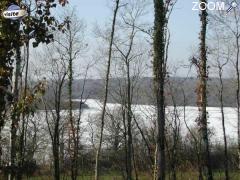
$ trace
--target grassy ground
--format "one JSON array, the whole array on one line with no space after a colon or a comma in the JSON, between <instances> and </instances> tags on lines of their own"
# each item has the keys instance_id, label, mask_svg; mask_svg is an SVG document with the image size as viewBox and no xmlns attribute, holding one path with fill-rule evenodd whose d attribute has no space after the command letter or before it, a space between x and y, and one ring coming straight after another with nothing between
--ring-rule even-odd
<instances>
[{"instance_id":1,"label":"grassy ground","mask_svg":"<svg viewBox=\"0 0 240 180\"><path fill-rule=\"evenodd\" d=\"M187 172L183 173L178 173L177 175L177 179L182 180L198 180L197 173L193 172ZM123 180L123 178L119 175L105 175L100 177L101 180ZM41 176L43 177L38 177L26 178L23 180L52 180L52 177L46 176ZM222 172L215 172L214 175L214 179L217 180L224 180L224 173ZM236 172L234 173L230 173L230 179L233 180L240 180L240 172ZM81 176L77 179L80 180L94 180L94 176ZM146 175L140 175L139 180L151 180L151 177ZM70 180L69 176L64 178L61 179L63 180ZM170 178L166 178L167 180Z\"/></svg>"}]
</instances>

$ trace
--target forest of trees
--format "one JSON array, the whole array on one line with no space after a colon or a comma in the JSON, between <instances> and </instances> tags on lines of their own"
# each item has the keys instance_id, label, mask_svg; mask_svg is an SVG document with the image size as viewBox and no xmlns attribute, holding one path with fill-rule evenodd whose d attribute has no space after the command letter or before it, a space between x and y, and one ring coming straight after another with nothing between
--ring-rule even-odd
<instances>
[{"instance_id":1,"label":"forest of trees","mask_svg":"<svg viewBox=\"0 0 240 180\"><path fill-rule=\"evenodd\" d=\"M73 0L0 0L0 169L0 180L86 180L90 179L99 180L118 179L135 180L211 180L215 179L240 180L240 20L240 11L238 7L229 10L209 11L207 7L208 0L199 0L199 29L195 29L198 33L198 43L185 64L174 65L175 60L169 55L173 46L181 47L181 44L172 44L170 22L179 0L107 0L112 17L106 17L104 27L96 23L91 33L91 39L86 38L87 22L79 16L77 8L72 7ZM17 19L7 19L2 14L11 5L16 5L26 12L24 17ZM216 112L207 110L212 105L220 115L218 119L222 127L209 127L210 119ZM219 128L221 133L220 142L214 141L215 133ZM189 74L185 77L178 77L178 72L181 68ZM90 79L90 73L99 73L98 79ZM230 130L227 121L234 125L234 131ZM234 116L227 113L229 107L234 111ZM222 0L226 5L233 1ZM194 111L194 119L188 116ZM183 133L184 126L187 132Z\"/></svg>"}]
</instances>

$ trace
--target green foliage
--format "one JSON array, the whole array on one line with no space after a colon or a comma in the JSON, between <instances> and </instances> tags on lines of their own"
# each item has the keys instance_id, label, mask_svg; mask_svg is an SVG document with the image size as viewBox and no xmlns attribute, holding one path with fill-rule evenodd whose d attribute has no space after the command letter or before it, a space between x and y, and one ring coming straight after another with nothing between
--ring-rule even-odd
<instances>
[{"instance_id":1,"label":"green foliage","mask_svg":"<svg viewBox=\"0 0 240 180\"><path fill-rule=\"evenodd\" d=\"M55 1L56 0L49 0L51 1L47 1L45 6L41 5L35 7L34 6L32 11L31 6L27 8L28 13L27 17L23 19L23 29L21 32L22 38L26 43L30 40L28 39L33 39L33 47L37 47L40 43L47 43L47 44L53 41L53 36L52 32L56 30L56 29L61 30L62 27L64 27L64 23L58 23L55 18L51 13L51 9L56 7L57 5ZM30 36L30 32L31 33L35 34L32 36Z\"/></svg>"},{"instance_id":2,"label":"green foliage","mask_svg":"<svg viewBox=\"0 0 240 180\"><path fill-rule=\"evenodd\" d=\"M55 0L47 0L45 6L41 5L34 7L27 7L22 5L20 6L28 11L28 16L22 20L22 27L20 31L20 21L13 21L8 19L4 19L3 16L0 16L0 131L4 124L4 112L6 108L6 98L7 94L6 91L11 83L11 79L13 72L13 63L15 59L15 51L25 44L28 44L30 39L34 40L33 41L33 47L37 47L41 43L49 43L53 41L53 37L52 30L61 30L64 26L65 22L60 24L56 21L53 15L51 15L51 8L55 8L57 1ZM16 2L12 0L0 0L0 10L1 12L7 8L11 4ZM21 104L19 109L25 109L24 103L18 102ZM60 4L65 5L67 1L59 1ZM8 98L8 102L13 99ZM33 33L33 35L30 34Z\"/></svg>"},{"instance_id":3,"label":"green foliage","mask_svg":"<svg viewBox=\"0 0 240 180\"><path fill-rule=\"evenodd\" d=\"M14 49L18 44L17 37L18 39L18 33L15 33L18 31L19 27L19 23L17 22L12 22L9 20L4 19L1 15L0 17L0 88L0 131L4 124L4 112L6 104L6 98L8 86L9 86L11 82L11 78L13 71L12 65L14 61L13 57L14 53ZM2 0L0 3L0 9L1 11L5 10L11 1L7 0Z\"/></svg>"}]
</instances>

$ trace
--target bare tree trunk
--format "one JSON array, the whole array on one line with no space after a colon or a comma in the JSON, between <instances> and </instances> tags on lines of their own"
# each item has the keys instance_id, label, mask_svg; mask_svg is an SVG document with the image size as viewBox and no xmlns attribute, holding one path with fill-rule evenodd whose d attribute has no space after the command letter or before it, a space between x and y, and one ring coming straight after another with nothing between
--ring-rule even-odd
<instances>
[{"instance_id":1,"label":"bare tree trunk","mask_svg":"<svg viewBox=\"0 0 240 180\"><path fill-rule=\"evenodd\" d=\"M165 34L166 18L165 16L166 14L163 0L156 0L154 1L155 13L154 30L155 34L154 39L154 60L153 64L154 76L154 85L156 97L157 109L157 132L158 160L158 180L165 180L165 168L166 170L165 163L166 165L165 158L165 107L164 98L165 64Z\"/></svg>"},{"instance_id":2,"label":"bare tree trunk","mask_svg":"<svg viewBox=\"0 0 240 180\"><path fill-rule=\"evenodd\" d=\"M186 121L186 104L187 106L186 100L186 96L184 91L182 88L183 100L183 108L184 106L183 113L183 117L184 123L187 129L191 135L194 140L196 152L197 157L198 173L198 178L199 180L203 180L202 167L201 161L201 157L200 152L201 142L198 141L198 139L191 130Z\"/></svg>"},{"instance_id":3,"label":"bare tree trunk","mask_svg":"<svg viewBox=\"0 0 240 180\"><path fill-rule=\"evenodd\" d=\"M72 180L76 180L77 176L76 171L77 167L75 167L76 161L77 161L76 152L77 151L76 146L76 138L75 125L73 117L73 111L72 113L73 108L72 101L72 84L73 80L72 65L72 60L70 57L69 62L69 70L68 68L69 74L69 86L68 84L69 90L69 126L70 124L69 131L69 150L71 161L71 178Z\"/></svg>"},{"instance_id":4,"label":"bare tree trunk","mask_svg":"<svg viewBox=\"0 0 240 180\"><path fill-rule=\"evenodd\" d=\"M228 158L228 149L227 140L225 124L224 104L223 95L224 86L223 81L223 67L228 64L229 58L230 57L227 57L227 61L225 63L221 64L219 60L219 54L220 52L218 51L218 62L217 69L218 67L219 84L220 84L218 96L220 104L221 113L222 119L223 137L224 141L224 162L225 176L225 180L229 180L229 175Z\"/></svg>"},{"instance_id":5,"label":"bare tree trunk","mask_svg":"<svg viewBox=\"0 0 240 180\"><path fill-rule=\"evenodd\" d=\"M105 90L103 106L101 118L101 127L100 136L99 145L96 154L95 171L95 180L98 180L99 178L99 163L100 151L101 151L103 135L104 123L106 108L107 101L108 97L108 91L109 81L110 71L112 55L112 48L114 39L115 27L116 22L117 14L119 7L119 1L121 0L116 0L116 7L115 5L113 20L111 33L110 42L109 50L108 55L107 69L105 83Z\"/></svg>"},{"instance_id":6,"label":"bare tree trunk","mask_svg":"<svg viewBox=\"0 0 240 180\"><path fill-rule=\"evenodd\" d=\"M224 156L225 156L224 160L225 176L225 180L229 180L228 162L228 151L227 142L225 126L225 116L224 111L223 96L223 92L224 88L222 76L223 67L225 64L221 66L220 63L218 67L219 73L220 86L219 95L220 105L221 109L222 123L223 132L224 142Z\"/></svg>"},{"instance_id":7,"label":"bare tree trunk","mask_svg":"<svg viewBox=\"0 0 240 180\"><path fill-rule=\"evenodd\" d=\"M171 98L173 105L174 110L173 108L174 113L172 129L173 133L173 137L172 138L173 144L171 148L170 156L171 160L170 165L172 173L171 178L172 180L176 180L177 178L177 161L178 163L177 154L178 146L180 135L179 130L180 126L179 117L179 113L177 107L177 105L175 97L175 91L174 93L172 85L170 81L171 80L168 80L169 90L170 90Z\"/></svg>"},{"instance_id":8,"label":"bare tree trunk","mask_svg":"<svg viewBox=\"0 0 240 180\"><path fill-rule=\"evenodd\" d=\"M237 112L238 128L238 167L240 170L240 94L239 96L240 88L240 81L239 64L239 56L240 52L239 41L239 36L237 32L236 43L237 52L236 57L236 62L235 66L236 70L237 82L236 97L237 105Z\"/></svg>"},{"instance_id":9,"label":"bare tree trunk","mask_svg":"<svg viewBox=\"0 0 240 180\"><path fill-rule=\"evenodd\" d=\"M127 156L128 162L127 167L128 165L128 173L127 178L128 180L132 180L132 171L133 161L132 163L133 158L133 154L132 131L132 119L131 102L131 87L130 70L130 65L128 59L126 59L127 71L127 131L128 149ZM131 44L130 47L132 46Z\"/></svg>"},{"instance_id":10,"label":"bare tree trunk","mask_svg":"<svg viewBox=\"0 0 240 180\"><path fill-rule=\"evenodd\" d=\"M154 161L153 174L153 180L157 180L157 173L158 175L157 170L158 172L157 160L158 148L157 150L158 146L156 144L154 155Z\"/></svg>"},{"instance_id":11,"label":"bare tree trunk","mask_svg":"<svg viewBox=\"0 0 240 180\"><path fill-rule=\"evenodd\" d=\"M60 166L59 161L60 163L59 159L60 161L59 154L59 144L58 146L59 142L59 126L60 125L56 124L54 129L55 133L54 132L53 151L54 167L54 180L60 180Z\"/></svg>"},{"instance_id":12,"label":"bare tree trunk","mask_svg":"<svg viewBox=\"0 0 240 180\"><path fill-rule=\"evenodd\" d=\"M73 50L72 43L72 33L70 29L69 32L69 53L69 57L68 74L69 78L68 79L68 86L69 104L69 144L69 150L71 161L71 178L72 180L76 180L77 178L77 172L76 161L78 160L77 153L77 149L76 145L77 145L76 133L75 129L76 129L75 125L76 125L74 121L73 114L72 94L73 73L73 60L72 56ZM71 28L70 25L70 23L68 23L69 29Z\"/></svg>"},{"instance_id":13,"label":"bare tree trunk","mask_svg":"<svg viewBox=\"0 0 240 180\"><path fill-rule=\"evenodd\" d=\"M18 164L17 179L20 180L22 179L22 169L24 161L25 151L25 141L26 121L26 113L24 112L22 112L22 120L20 136L19 145L19 160ZM28 75L29 57L30 57L29 50L29 39L26 44L26 48L27 52L26 53L26 65L25 69L24 86L24 91L23 93L24 101L26 101L27 94L28 82ZM26 105L26 102L23 103Z\"/></svg>"},{"instance_id":14,"label":"bare tree trunk","mask_svg":"<svg viewBox=\"0 0 240 180\"><path fill-rule=\"evenodd\" d=\"M156 158L152 157L151 150L150 146L145 136L143 131L139 125L133 113L132 112L133 119L140 133L143 140L144 141L148 151L149 157L151 164L151 166L154 165L154 159Z\"/></svg>"},{"instance_id":15,"label":"bare tree trunk","mask_svg":"<svg viewBox=\"0 0 240 180\"><path fill-rule=\"evenodd\" d=\"M135 180L139 180L138 170L137 169L137 165L135 153L135 150L132 143L132 156L133 164L135 175Z\"/></svg>"},{"instance_id":16,"label":"bare tree trunk","mask_svg":"<svg viewBox=\"0 0 240 180\"><path fill-rule=\"evenodd\" d=\"M13 111L11 116L12 120L11 129L11 167L11 180L12 180L15 178L16 172L16 162L17 144L17 129L20 119L20 115L17 108L19 97L19 78L21 74L21 55L20 46L17 46L16 49L16 65L15 76L13 92L14 98Z\"/></svg>"},{"instance_id":17,"label":"bare tree trunk","mask_svg":"<svg viewBox=\"0 0 240 180\"><path fill-rule=\"evenodd\" d=\"M239 21L240 23L239 15L237 11L233 11L233 17L229 19L224 20L224 18L220 16L216 15L215 14L214 20L216 20L216 22L223 24L224 28L229 29L234 39L234 45L232 49L236 50L236 53L234 50L235 61L234 65L236 78L236 85L235 96L236 100L237 118L237 140L238 145L237 149L238 157L238 168L240 171L240 93L240 80L239 63L240 47L239 40L240 36L239 29ZM226 36L225 35L224 33L224 36L225 37L227 37L229 34ZM222 32L225 33L225 32L224 31Z\"/></svg>"},{"instance_id":18,"label":"bare tree trunk","mask_svg":"<svg viewBox=\"0 0 240 180\"><path fill-rule=\"evenodd\" d=\"M116 44L114 44L118 51L119 51L124 62L126 67L126 81L125 88L126 96L125 94L121 97L126 99L122 100L124 103L124 111L126 111L127 129L127 160L127 179L129 180L133 179L132 174L134 162L133 159L133 150L134 152L133 148L132 131L132 120L133 116L132 109L132 101L133 95L132 91L133 87L131 78L130 69L130 63L131 59L130 56L132 52L134 39L136 33L135 30L135 20L134 20L131 25L131 32L129 36L129 43L127 46L128 49L127 50L125 54ZM136 173L136 168L135 171Z\"/></svg>"},{"instance_id":19,"label":"bare tree trunk","mask_svg":"<svg viewBox=\"0 0 240 180\"><path fill-rule=\"evenodd\" d=\"M60 116L61 108L62 92L63 86L65 79L67 73L65 71L64 73L59 81L55 82L56 88L54 95L54 107L55 115L53 111L52 114L52 116L54 125L52 129L48 119L48 115L49 108L48 110L45 103L46 119L46 120L48 127L48 128L52 143L53 162L54 170L54 180L60 180L61 173L60 170L60 126L59 128L60 124L61 114Z\"/></svg>"},{"instance_id":20,"label":"bare tree trunk","mask_svg":"<svg viewBox=\"0 0 240 180\"><path fill-rule=\"evenodd\" d=\"M54 172L54 180L60 180L60 139L60 130L59 125L60 127L60 121L61 115L60 117L61 107L62 89L66 74L66 72L61 78L60 82L56 82L56 90L54 96L55 96L54 103L56 116L55 116L52 111L52 116L54 123L53 129L51 131L51 126L48 119L48 115L47 115L49 110L46 105L45 102L46 119L50 136L51 137L52 145L53 160Z\"/></svg>"},{"instance_id":21,"label":"bare tree trunk","mask_svg":"<svg viewBox=\"0 0 240 180\"><path fill-rule=\"evenodd\" d=\"M56 115L56 121L54 126L53 141L53 149L54 167L54 180L60 180L60 151L59 147L60 139L60 132L59 128L61 115L60 117L61 108L62 88L64 82L65 76L64 74L59 85L57 88L58 88L55 101Z\"/></svg>"},{"instance_id":22,"label":"bare tree trunk","mask_svg":"<svg viewBox=\"0 0 240 180\"><path fill-rule=\"evenodd\" d=\"M87 75L89 67L90 66L88 66L85 73L84 77L84 81L82 87L82 91L80 96L79 109L78 107L79 114L77 119L77 123L76 128L77 128L76 133L76 148L75 146L76 150L76 156L77 160L75 162L75 168L76 166L75 171L76 171L75 174L77 175L78 172L78 170L79 160L78 160L80 156L79 150L80 142L80 129L81 117L82 113L83 97L85 91L85 87L87 79ZM76 178L78 177L76 175Z\"/></svg>"},{"instance_id":23,"label":"bare tree trunk","mask_svg":"<svg viewBox=\"0 0 240 180\"><path fill-rule=\"evenodd\" d=\"M207 54L206 41L207 21L207 10L201 10L200 15L201 26L200 39L200 76L199 89L198 93L200 98L198 100L200 115L199 120L199 124L203 141L202 158L204 158L204 163L207 169L207 178L208 180L212 180L213 178L211 164L210 156L209 139L208 135L207 118L207 109L206 111L207 103L207 81L208 77L207 70ZM202 7L202 9L206 9L203 4L207 4L207 0L200 0L200 3Z\"/></svg>"},{"instance_id":24,"label":"bare tree trunk","mask_svg":"<svg viewBox=\"0 0 240 180\"><path fill-rule=\"evenodd\" d=\"M52 130L51 131L51 126L48 117L48 113L49 109L48 109L46 104L44 101L45 109L45 117L47 124L48 128L52 143L53 162L54 171L53 174L53 179L56 180L60 180L60 143L59 123L60 119L60 106L61 102L59 101L58 100L59 97L61 97L61 95L55 94L55 107L56 115L56 119L54 119L54 126ZM55 117L54 114L52 118L54 118ZM60 87L59 89L61 89ZM56 91L58 91L57 89ZM61 88L61 85L60 86Z\"/></svg>"}]
</instances>

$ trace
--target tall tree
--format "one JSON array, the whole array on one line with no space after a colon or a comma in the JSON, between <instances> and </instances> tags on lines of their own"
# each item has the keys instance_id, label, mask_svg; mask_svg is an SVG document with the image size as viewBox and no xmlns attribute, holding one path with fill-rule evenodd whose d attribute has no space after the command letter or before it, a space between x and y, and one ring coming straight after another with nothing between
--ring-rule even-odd
<instances>
[{"instance_id":1,"label":"tall tree","mask_svg":"<svg viewBox=\"0 0 240 180\"><path fill-rule=\"evenodd\" d=\"M115 27L116 22L117 14L119 8L119 4L120 0L116 0L115 3L114 15L113 17L111 33L110 40L109 48L107 65L107 69L105 81L105 86L104 99L102 112L101 117L101 128L99 144L97 150L96 155L95 172L95 180L98 180L99 178L99 161L100 153L102 145L103 135L104 125L104 121L106 110L106 103L107 105L109 83L110 71L111 64L113 44L114 39Z\"/></svg>"},{"instance_id":2,"label":"tall tree","mask_svg":"<svg viewBox=\"0 0 240 180\"><path fill-rule=\"evenodd\" d=\"M19 23L17 22L13 23L9 20L3 18L3 16L0 16L0 140L1 138L1 131L3 127L5 122L4 121L7 102L8 101L12 99L12 95L10 91L10 85L13 72L13 68L12 66L13 62L14 50L14 43L16 46L17 35L16 31L17 32L19 27ZM4 0L0 2L0 9L3 10L7 8L7 6L13 1L6 0ZM0 161L1 159L1 146L0 148Z\"/></svg>"},{"instance_id":3,"label":"tall tree","mask_svg":"<svg viewBox=\"0 0 240 180\"><path fill-rule=\"evenodd\" d=\"M236 85L235 90L235 94L237 113L237 120L238 126L237 124L238 144L238 167L240 170L240 77L239 66L240 46L240 42L239 44L240 36L240 20L237 8L229 12L227 16L224 14L220 12L221 13L215 13L211 16L209 17L213 18L210 22L212 23L214 28L218 28L218 30L222 39L227 39L227 42L228 46L231 46L232 53L231 56L233 67L235 71L235 81Z\"/></svg>"},{"instance_id":4,"label":"tall tree","mask_svg":"<svg viewBox=\"0 0 240 180\"><path fill-rule=\"evenodd\" d=\"M20 48L24 43L26 39L29 41L29 33L34 31L34 37L33 46L36 47L40 42L44 42L49 43L52 38L52 34L46 34L49 32L49 28L53 25L55 21L53 15L52 17L49 9L56 6L55 0L51 1L52 2L47 2L46 6L38 5L36 3L33 11L35 11L35 15L40 18L34 18L30 16L23 21L23 29L24 30L20 31L20 20L13 21L9 19L4 19L3 16L0 16L0 75L0 140L1 138L1 131L4 125L4 117L6 113L7 108L6 107L7 104L11 104L13 99L16 103L18 94L16 85L18 85L18 83L15 84L15 89L13 95L10 91L11 80L13 73L13 64L15 59L17 68L16 75L19 76L20 58L21 53ZM12 141L13 145L12 154L13 162L15 158L16 134L16 129L19 119L20 118L16 118L16 112L13 112L12 115ZM21 5L22 0L4 0L0 2L0 7L1 11L7 9L8 5L15 4ZM64 6L67 2L66 0L62 0L58 2ZM30 14L31 9L26 7L25 7ZM30 0L30 6L34 4ZM0 148L0 160L1 158L1 146Z\"/></svg>"},{"instance_id":5,"label":"tall tree","mask_svg":"<svg viewBox=\"0 0 240 180\"><path fill-rule=\"evenodd\" d=\"M225 111L224 107L227 95L225 93L226 83L224 79L225 71L226 70L228 69L225 67L230 65L229 61L231 60L232 56L231 48L230 48L233 44L229 43L229 39L225 37L228 33L222 31L221 27L212 25L218 22L214 19L211 19L209 25L212 36L210 37L211 41L211 43L209 49L211 49L211 53L210 56L212 60L213 65L212 66L216 69L218 76L218 82L217 86L218 90L217 95L220 106L221 116L223 134L224 146L224 162L225 180L229 180L229 163L227 134L226 133L226 118Z\"/></svg>"},{"instance_id":6,"label":"tall tree","mask_svg":"<svg viewBox=\"0 0 240 180\"><path fill-rule=\"evenodd\" d=\"M154 51L153 64L154 84L154 88L156 100L157 114L157 136L156 140L157 146L157 158L156 156L157 162L157 179L164 180L166 175L165 171L166 167L165 156L165 96L164 98L165 87L166 67L168 58L168 54L169 38L167 24L174 6L177 0L154 0L154 9L155 11L154 18L155 16L154 23L153 50Z\"/></svg>"},{"instance_id":7,"label":"tall tree","mask_svg":"<svg viewBox=\"0 0 240 180\"><path fill-rule=\"evenodd\" d=\"M205 5L206 7L207 1L205 0L200 0L201 9L200 14L201 28L200 35L199 39L200 39L200 52L199 73L199 83L197 89L198 97L197 104L198 102L199 112L199 116L198 121L203 142L202 149L201 147L202 153L202 157L204 162L204 166L206 166L207 170L207 178L208 180L212 180L213 178L211 166L210 154L209 141L208 133L207 120L207 82L208 78L207 65L207 51L206 42L207 24L207 20L208 14Z\"/></svg>"},{"instance_id":8,"label":"tall tree","mask_svg":"<svg viewBox=\"0 0 240 180\"><path fill-rule=\"evenodd\" d=\"M137 36L139 32L139 28L144 26L138 22L145 14L147 3L145 0L131 0L128 4L123 7L120 12L121 18L119 21L120 28L117 29L118 38L114 41L115 53L116 60L113 64L117 63L114 70L115 76L122 76L119 80L119 92L114 92L120 95L117 98L115 93L113 98L115 98L121 104L124 116L123 115L124 125L125 141L126 165L126 169L127 179L132 179L133 169L135 166L134 162L133 129L134 122L133 124L132 102L135 97L136 99L137 92L137 88L138 80L140 73L144 71L144 67L141 67L141 63L143 63L143 49L138 51L137 42L138 41ZM135 174L137 174L136 167L135 169Z\"/></svg>"},{"instance_id":9,"label":"tall tree","mask_svg":"<svg viewBox=\"0 0 240 180\"><path fill-rule=\"evenodd\" d=\"M55 46L54 48L50 50L48 48L45 52L47 55L49 59L47 63L47 67L45 68L46 74L50 74L49 80L51 83L49 86L53 93L53 100L54 101L50 102L46 100L44 101L45 107L45 118L47 123L52 145L53 163L54 171L53 176L54 174L54 180L60 180L61 176L60 175L60 136L62 128L62 123L63 125L62 119L61 110L63 102L63 89L67 74L67 63L58 47ZM57 51L59 53L54 55L52 54L51 53L53 49ZM46 59L48 58L44 58L44 60Z\"/></svg>"},{"instance_id":10,"label":"tall tree","mask_svg":"<svg viewBox=\"0 0 240 180\"><path fill-rule=\"evenodd\" d=\"M154 59L153 63L154 79L154 84L156 97L157 109L157 145L158 153L157 157L158 161L158 180L164 180L165 178L165 163L166 165L165 158L165 114L164 91L165 71L166 73L165 64L165 39L166 17L166 10L164 6L164 1L162 0L154 0L155 15L154 26Z\"/></svg>"},{"instance_id":11,"label":"tall tree","mask_svg":"<svg viewBox=\"0 0 240 180\"><path fill-rule=\"evenodd\" d=\"M219 91L219 98L221 111L222 125L223 130L224 146L224 160L225 176L225 180L229 180L229 169L228 160L229 162L228 155L228 149L226 133L225 119L224 108L224 96L223 91L224 91L223 74L223 70L224 66L228 63L228 58L227 61L222 64L221 64L218 59L218 66L219 82L220 86Z\"/></svg>"},{"instance_id":12,"label":"tall tree","mask_svg":"<svg viewBox=\"0 0 240 180\"><path fill-rule=\"evenodd\" d=\"M83 42L84 36L83 38L84 30L84 23L78 19L75 11L71 10L64 15L67 22L67 28L65 28L65 33L60 37L62 38L55 39L55 41L58 45L62 52L64 58L68 64L68 69L67 73L68 77L68 96L69 104L68 102L69 108L68 106L69 112L68 123L69 133L68 131L69 137L69 143L68 145L69 155L71 159L71 176L72 180L77 180L78 170L79 148L79 127L78 127L80 122L79 121L75 116L74 118L73 109L73 104L72 100L73 96L72 94L74 74L74 62L79 56L81 52L83 52L86 47L86 46ZM81 118L81 114L79 114L79 118ZM80 110L81 112L81 108L80 106ZM89 68L88 66L87 69ZM80 105L81 107L81 102Z\"/></svg>"}]
</instances>

